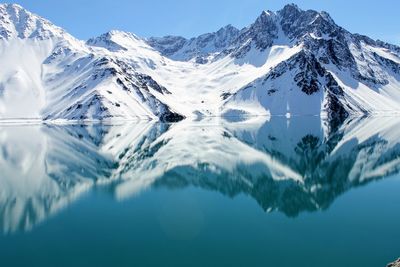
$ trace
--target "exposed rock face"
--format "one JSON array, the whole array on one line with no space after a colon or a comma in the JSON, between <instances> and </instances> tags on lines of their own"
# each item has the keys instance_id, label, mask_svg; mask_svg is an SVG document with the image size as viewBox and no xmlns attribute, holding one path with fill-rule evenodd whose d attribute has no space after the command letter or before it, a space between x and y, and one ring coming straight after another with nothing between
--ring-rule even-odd
<instances>
[{"instance_id":1,"label":"exposed rock face","mask_svg":"<svg viewBox=\"0 0 400 267\"><path fill-rule=\"evenodd\" d=\"M174 60L187 61L193 59L195 59L197 63L204 64L208 62L207 58L211 54L220 52L230 47L239 34L239 30L231 25L227 25L216 32L204 34L194 38L188 39L178 36L168 36L159 38L153 37L147 39L148 44L166 56Z\"/></svg>"},{"instance_id":2,"label":"exposed rock face","mask_svg":"<svg viewBox=\"0 0 400 267\"><path fill-rule=\"evenodd\" d=\"M278 17L273 13L263 11L253 24L248 27L241 30L239 35L234 44L232 56L236 58L240 58L244 56L254 47L259 50L263 51L273 45L274 41L278 36L278 31L279 29L276 22Z\"/></svg>"},{"instance_id":3,"label":"exposed rock face","mask_svg":"<svg viewBox=\"0 0 400 267\"><path fill-rule=\"evenodd\" d=\"M354 110L347 101L344 95L344 89L340 86L332 75L317 59L314 54L307 51L302 51L289 59L279 64L275 67L266 75L248 85L233 95L226 97L233 101L243 98L251 92L255 92L261 104L269 106L275 99L285 97L288 91L298 94L303 93L308 96L315 95L321 96L321 98L313 99L310 98L310 101L316 101L316 104L310 103L313 106L320 102L322 111L329 119L342 121L348 117ZM277 106L276 111L272 110L272 115L284 115L286 106ZM282 86L279 84L285 84L289 79L293 79L291 83L287 83L287 86ZM302 115L311 115L313 111L308 112ZM296 98L290 101L297 101ZM228 99L227 104L230 104ZM307 109L302 108L303 111Z\"/></svg>"},{"instance_id":4,"label":"exposed rock face","mask_svg":"<svg viewBox=\"0 0 400 267\"><path fill-rule=\"evenodd\" d=\"M129 113L125 110L130 108L126 100L132 98L144 107L149 107L149 111L162 121L175 121L183 119L185 117L172 111L169 106L160 101L152 92L153 90L160 94L171 94L166 88L160 85L148 75L139 73L129 64L123 61L109 57L93 58L80 59L88 62L87 68L91 70L91 74L84 79L80 79L78 83L67 93L72 97L76 98L72 105L61 106L58 112L49 111L46 120L61 118L71 120L98 120L116 118L125 119L130 117ZM74 72L76 66L69 66L63 72ZM103 84L111 84L104 90L98 90L97 87Z\"/></svg>"}]
</instances>

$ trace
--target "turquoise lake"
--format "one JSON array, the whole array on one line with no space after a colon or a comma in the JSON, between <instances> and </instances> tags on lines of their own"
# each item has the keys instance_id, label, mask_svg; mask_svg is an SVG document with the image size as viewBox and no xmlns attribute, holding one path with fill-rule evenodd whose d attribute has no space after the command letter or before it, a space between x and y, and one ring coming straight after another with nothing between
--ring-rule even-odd
<instances>
[{"instance_id":1,"label":"turquoise lake","mask_svg":"<svg viewBox=\"0 0 400 267\"><path fill-rule=\"evenodd\" d=\"M390 117L349 119L343 123L328 123L316 117L270 118L257 117L244 120L209 119L196 122L185 121L169 124L145 122L139 123L111 123L79 125L0 125L0 266L277 266L385 266L400 256L400 119Z\"/></svg>"}]
</instances>

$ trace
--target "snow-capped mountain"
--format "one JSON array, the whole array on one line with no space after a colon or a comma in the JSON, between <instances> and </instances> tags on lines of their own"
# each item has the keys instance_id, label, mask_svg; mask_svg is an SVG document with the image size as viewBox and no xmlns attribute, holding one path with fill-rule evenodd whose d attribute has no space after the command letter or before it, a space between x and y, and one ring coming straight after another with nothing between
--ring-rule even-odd
<instances>
[{"instance_id":1,"label":"snow-capped mountain","mask_svg":"<svg viewBox=\"0 0 400 267\"><path fill-rule=\"evenodd\" d=\"M188 40L182 37L176 36L168 36L160 38L152 37L147 40L148 43L163 55L174 60L186 61L195 59L196 63L204 64L208 62L207 57L211 54L223 51L233 45L238 36L240 31L231 25L227 25L216 32L204 34Z\"/></svg>"},{"instance_id":2,"label":"snow-capped mountain","mask_svg":"<svg viewBox=\"0 0 400 267\"><path fill-rule=\"evenodd\" d=\"M114 33L97 38L97 43L87 44L74 38L61 29L53 25L49 22L25 10L18 5L2 4L0 8L0 66L2 70L0 74L0 117L4 120L22 119L69 120L101 120L109 118L125 119L142 118L168 120L176 120L184 117L173 112L171 108L154 96L153 92L160 94L169 94L168 90L159 84L148 75L138 72L134 66L115 57L111 57L109 52L93 48L103 40L106 42ZM107 45L111 46L111 40Z\"/></svg>"},{"instance_id":3,"label":"snow-capped mountain","mask_svg":"<svg viewBox=\"0 0 400 267\"><path fill-rule=\"evenodd\" d=\"M192 186L234 197L241 194L249 195L264 211L280 211L291 217L305 211L316 211L328 208L337 197L353 188L399 173L400 149L398 142L400 135L397 130L400 123L399 119L390 117L347 120L343 125L330 126L317 117L294 117L289 119L277 116L268 121L261 117L252 117L248 121L229 122L215 118L198 122L186 120L173 124L153 123L136 123L72 125L63 126L55 125L8 126L1 129L0 140L0 231L9 232L20 230L28 230L75 201L78 197L95 188L109 192L118 200L130 197L149 187L181 188Z\"/></svg>"},{"instance_id":4,"label":"snow-capped mountain","mask_svg":"<svg viewBox=\"0 0 400 267\"><path fill-rule=\"evenodd\" d=\"M400 113L400 47L351 33L337 25L327 13L310 10L304 11L294 5L288 5L278 12L265 11L249 26L239 30L229 25L215 32L189 39L173 36L143 39L131 33L112 31L84 42L76 39L57 26L15 4L0 4L0 119L5 120L27 119L50 120L156 119L167 120L179 120L185 117L255 115L319 115L332 119L343 119L351 115L389 113Z\"/></svg>"}]
</instances>

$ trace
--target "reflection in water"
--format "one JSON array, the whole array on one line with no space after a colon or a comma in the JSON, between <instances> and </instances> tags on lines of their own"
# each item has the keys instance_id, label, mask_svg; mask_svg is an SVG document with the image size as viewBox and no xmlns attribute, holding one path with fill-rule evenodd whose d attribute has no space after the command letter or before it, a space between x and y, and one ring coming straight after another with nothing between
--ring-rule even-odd
<instances>
[{"instance_id":1,"label":"reflection in water","mask_svg":"<svg viewBox=\"0 0 400 267\"><path fill-rule=\"evenodd\" d=\"M354 187L397 173L400 166L400 134L397 130L400 125L400 121L393 118L375 118L348 120L344 124L335 126L326 124L317 117L296 117L289 120L283 117L273 117L268 121L258 118L242 122L211 121L193 122L184 121L176 124L147 123L114 125L20 126L4 126L0 128L0 226L2 232L11 232L19 230L28 230L73 201L84 192L96 186L106 187L118 200L132 196L149 186L175 188L194 186L218 192L231 197L240 194L246 194L254 198L265 211L279 210L289 216L295 216L304 211L314 211L328 208L338 195Z\"/></svg>"}]
</instances>

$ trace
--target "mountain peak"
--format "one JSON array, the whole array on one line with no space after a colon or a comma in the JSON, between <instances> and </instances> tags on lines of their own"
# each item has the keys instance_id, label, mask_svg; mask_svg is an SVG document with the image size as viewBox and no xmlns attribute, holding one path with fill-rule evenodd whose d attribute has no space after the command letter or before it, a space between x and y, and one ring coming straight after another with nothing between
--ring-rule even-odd
<instances>
[{"instance_id":1,"label":"mountain peak","mask_svg":"<svg viewBox=\"0 0 400 267\"><path fill-rule=\"evenodd\" d=\"M287 15L290 14L298 14L302 12L303 12L303 10L299 8L296 4L292 3L293 4L288 4L283 7L284 8L277 12L280 13L282 13Z\"/></svg>"},{"instance_id":2,"label":"mountain peak","mask_svg":"<svg viewBox=\"0 0 400 267\"><path fill-rule=\"evenodd\" d=\"M285 34L292 40L300 38L300 39L309 34L318 36L319 37L324 36L328 36L337 30L338 30L338 27L328 13L323 11L319 12L314 10L304 10L300 9L297 5L291 4L285 6L282 10L278 11L281 26Z\"/></svg>"},{"instance_id":3,"label":"mountain peak","mask_svg":"<svg viewBox=\"0 0 400 267\"><path fill-rule=\"evenodd\" d=\"M30 12L25 9L21 6L17 4L0 4L0 13L1 17L0 18L0 22L7 22L8 19L12 22L18 22L24 19L26 20L33 19L34 15Z\"/></svg>"},{"instance_id":4,"label":"mountain peak","mask_svg":"<svg viewBox=\"0 0 400 267\"><path fill-rule=\"evenodd\" d=\"M275 16L277 14L274 12L269 10L265 10L263 11L262 11L260 15L257 17L256 21L269 19L270 18Z\"/></svg>"},{"instance_id":5,"label":"mountain peak","mask_svg":"<svg viewBox=\"0 0 400 267\"><path fill-rule=\"evenodd\" d=\"M25 18L27 19L31 18L38 17L27 10L25 9L21 6L17 4L0 4L0 12L1 18L0 16L0 21L3 21L7 19L6 16L13 21L15 21L20 20Z\"/></svg>"},{"instance_id":6,"label":"mountain peak","mask_svg":"<svg viewBox=\"0 0 400 267\"><path fill-rule=\"evenodd\" d=\"M272 23L273 24L275 23L275 19L276 13L275 13L271 11L263 11L258 17L254 23L250 26L253 27L261 28L270 27Z\"/></svg>"},{"instance_id":7,"label":"mountain peak","mask_svg":"<svg viewBox=\"0 0 400 267\"><path fill-rule=\"evenodd\" d=\"M299 6L293 3L289 3L291 4L286 4L283 8L283 10L292 10L303 11L298 7Z\"/></svg>"},{"instance_id":8,"label":"mountain peak","mask_svg":"<svg viewBox=\"0 0 400 267\"><path fill-rule=\"evenodd\" d=\"M6 9L10 10L14 9L15 10L24 10L26 11L21 5L13 3L2 3L4 4L0 4L0 10L2 9Z\"/></svg>"},{"instance_id":9,"label":"mountain peak","mask_svg":"<svg viewBox=\"0 0 400 267\"><path fill-rule=\"evenodd\" d=\"M230 24L227 25L223 27L219 30L217 31L238 31L238 29L232 25Z\"/></svg>"},{"instance_id":10,"label":"mountain peak","mask_svg":"<svg viewBox=\"0 0 400 267\"><path fill-rule=\"evenodd\" d=\"M332 24L336 24L335 23L329 14L325 11L321 11L319 12L315 10L303 10L300 8L295 4L289 4L279 11L278 12L282 18L282 19L291 21L296 20L298 17L302 20L310 20L312 21L316 19L321 18L327 22Z\"/></svg>"},{"instance_id":11,"label":"mountain peak","mask_svg":"<svg viewBox=\"0 0 400 267\"><path fill-rule=\"evenodd\" d=\"M119 30L112 30L106 33L106 34L112 37L115 36L127 37L137 39L141 39L134 34L130 32L127 32Z\"/></svg>"},{"instance_id":12,"label":"mountain peak","mask_svg":"<svg viewBox=\"0 0 400 267\"><path fill-rule=\"evenodd\" d=\"M57 36L66 35L65 31L49 22L49 21L37 15L32 13L25 9L21 6L17 4L0 4L0 39L5 39L7 40L13 37L16 37L22 39L37 39L42 40L51 38Z\"/></svg>"},{"instance_id":13,"label":"mountain peak","mask_svg":"<svg viewBox=\"0 0 400 267\"><path fill-rule=\"evenodd\" d=\"M235 27L230 24L228 24L220 29L216 32L215 33L217 38L221 39L221 38L225 40L218 40L221 41L228 41L228 44L232 38L233 39L236 38L239 33L239 30ZM227 44L223 45L220 46L226 46ZM229 40L227 40L228 38Z\"/></svg>"},{"instance_id":14,"label":"mountain peak","mask_svg":"<svg viewBox=\"0 0 400 267\"><path fill-rule=\"evenodd\" d=\"M275 14L273 11L268 10L264 10L264 12L263 10L259 16L260 17L266 17L271 16Z\"/></svg>"},{"instance_id":15,"label":"mountain peak","mask_svg":"<svg viewBox=\"0 0 400 267\"><path fill-rule=\"evenodd\" d=\"M97 37L92 38L87 41L86 44L92 46L105 48L112 52L123 51L127 51L129 46L133 43L131 42L137 42L142 40L134 34L133 33L116 30L112 30L110 31L105 33Z\"/></svg>"}]
</instances>

